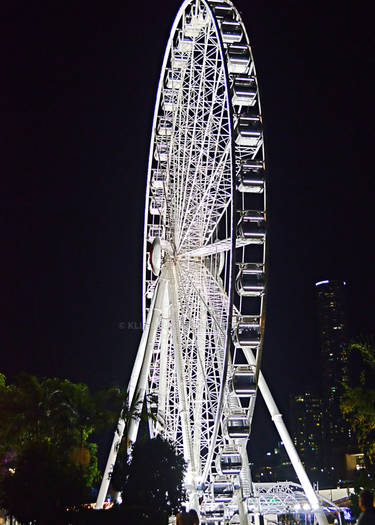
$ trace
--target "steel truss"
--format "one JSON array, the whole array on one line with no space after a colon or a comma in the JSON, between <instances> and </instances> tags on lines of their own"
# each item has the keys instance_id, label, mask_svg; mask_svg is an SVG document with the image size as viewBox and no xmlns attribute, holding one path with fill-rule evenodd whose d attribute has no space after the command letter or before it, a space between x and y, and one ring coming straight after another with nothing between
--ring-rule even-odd
<instances>
[{"instance_id":1,"label":"steel truss","mask_svg":"<svg viewBox=\"0 0 375 525\"><path fill-rule=\"evenodd\" d=\"M261 392L298 476L309 504L322 524L326 522L318 501L260 370L265 321L266 266L266 193L262 120L256 72L247 34L238 11L229 0L184 0L172 26L163 62L156 99L149 158L146 196L143 269L143 308L144 330L128 388L128 403L143 402L147 392L148 408L155 416L149 423L151 437L159 434L174 443L187 462L186 486L190 505L198 508L198 499L202 500L202 521L218 523L238 515L242 525L248 524L249 504L256 500L257 512L263 512L264 506L260 485L252 483L246 446L250 434L257 390ZM97 500L97 508L102 508L125 425L121 416ZM135 442L139 421L132 419L127 432L128 443Z\"/></svg>"}]
</instances>

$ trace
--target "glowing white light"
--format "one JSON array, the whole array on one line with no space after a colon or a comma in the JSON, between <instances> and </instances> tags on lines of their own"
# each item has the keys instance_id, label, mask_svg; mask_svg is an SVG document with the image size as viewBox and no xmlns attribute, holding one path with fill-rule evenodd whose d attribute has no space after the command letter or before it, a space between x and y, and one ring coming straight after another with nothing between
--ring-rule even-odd
<instances>
[{"instance_id":1,"label":"glowing white light","mask_svg":"<svg viewBox=\"0 0 375 525\"><path fill-rule=\"evenodd\" d=\"M306 504L303 504L303 509L306 510L310 510L310 505L308 503L304 503Z\"/></svg>"},{"instance_id":2,"label":"glowing white light","mask_svg":"<svg viewBox=\"0 0 375 525\"><path fill-rule=\"evenodd\" d=\"M324 284L328 284L329 282L329 280L323 280L325 281L320 281L316 283L315 282L315 286L318 286Z\"/></svg>"},{"instance_id":3,"label":"glowing white light","mask_svg":"<svg viewBox=\"0 0 375 525\"><path fill-rule=\"evenodd\" d=\"M298 511L299 510L301 509L301 505L297 503L297 504L294 505L294 510Z\"/></svg>"}]
</instances>

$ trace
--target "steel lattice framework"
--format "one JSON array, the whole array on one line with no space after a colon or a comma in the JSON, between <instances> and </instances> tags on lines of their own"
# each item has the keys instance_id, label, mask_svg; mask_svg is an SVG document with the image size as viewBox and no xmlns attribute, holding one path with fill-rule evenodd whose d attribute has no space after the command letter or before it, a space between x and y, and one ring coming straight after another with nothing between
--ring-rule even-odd
<instances>
[{"instance_id":1,"label":"steel lattice framework","mask_svg":"<svg viewBox=\"0 0 375 525\"><path fill-rule=\"evenodd\" d=\"M191 505L198 506L198 498L203 499L202 514L207 522L219 522L237 514L242 524L248 523L249 501L260 498L251 480L246 445L250 432L258 386L261 391L298 474L311 507L318 509L319 503L308 480L260 370L264 330L266 278L266 198L262 120L256 72L247 34L238 11L229 0L184 0L173 24L163 60L155 107L148 167L145 215L143 271L143 312L144 330L128 388L128 402L143 401L147 393L148 408L156 417L150 421L150 436L160 434L172 442L184 455L187 465L186 487ZM98 500L99 508L104 498L124 428L121 416ZM135 441L139 422L135 419L131 422L127 437L130 443Z\"/></svg>"}]
</instances>

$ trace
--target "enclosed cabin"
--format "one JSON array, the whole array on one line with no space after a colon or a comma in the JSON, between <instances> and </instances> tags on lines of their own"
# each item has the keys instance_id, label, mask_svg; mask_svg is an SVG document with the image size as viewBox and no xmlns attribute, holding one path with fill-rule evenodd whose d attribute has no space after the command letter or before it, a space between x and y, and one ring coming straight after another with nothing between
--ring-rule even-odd
<instances>
[{"instance_id":1,"label":"enclosed cabin","mask_svg":"<svg viewBox=\"0 0 375 525\"><path fill-rule=\"evenodd\" d=\"M256 102L257 98L257 85L256 80L254 76L239 75L234 78L234 81L232 87L232 104L239 106L254 106Z\"/></svg>"},{"instance_id":2,"label":"enclosed cabin","mask_svg":"<svg viewBox=\"0 0 375 525\"><path fill-rule=\"evenodd\" d=\"M193 37L189 36L188 36L182 31L180 31L177 37L177 40L176 45L177 51L184 53L190 53L192 50L194 46L194 41Z\"/></svg>"},{"instance_id":3,"label":"enclosed cabin","mask_svg":"<svg viewBox=\"0 0 375 525\"><path fill-rule=\"evenodd\" d=\"M232 6L229 5L223 2L212 1L214 2L210 2L210 5L214 14L216 19L220 21L224 20L228 20L231 21L235 19L235 12Z\"/></svg>"},{"instance_id":4,"label":"enclosed cabin","mask_svg":"<svg viewBox=\"0 0 375 525\"><path fill-rule=\"evenodd\" d=\"M163 137L168 137L168 140L172 132L172 128L173 128L172 124L172 120L170 118L160 117L159 117L157 125L157 132L158 136Z\"/></svg>"},{"instance_id":5,"label":"enclosed cabin","mask_svg":"<svg viewBox=\"0 0 375 525\"><path fill-rule=\"evenodd\" d=\"M247 412L245 409L238 409L232 411L225 421L225 429L227 434L229 438L234 439L246 439L249 437L251 429Z\"/></svg>"},{"instance_id":6,"label":"enclosed cabin","mask_svg":"<svg viewBox=\"0 0 375 525\"><path fill-rule=\"evenodd\" d=\"M239 397L250 397L256 394L257 384L256 386L255 368L254 366L246 365L235 365L232 376L232 388L235 394Z\"/></svg>"},{"instance_id":7,"label":"enclosed cabin","mask_svg":"<svg viewBox=\"0 0 375 525\"><path fill-rule=\"evenodd\" d=\"M177 107L178 99L178 89L168 88L165 87L163 90L163 96L161 105L163 110L167 112L172 112Z\"/></svg>"},{"instance_id":8,"label":"enclosed cabin","mask_svg":"<svg viewBox=\"0 0 375 525\"><path fill-rule=\"evenodd\" d=\"M149 211L151 215L161 215L165 210L166 206L166 202L165 195L163 189L158 188L158 189L153 190L152 194L150 198L150 202Z\"/></svg>"},{"instance_id":9,"label":"enclosed cabin","mask_svg":"<svg viewBox=\"0 0 375 525\"><path fill-rule=\"evenodd\" d=\"M164 226L160 224L153 224L149 226L149 228L147 238L147 239L151 244L157 236L159 238L164 238Z\"/></svg>"},{"instance_id":10,"label":"enclosed cabin","mask_svg":"<svg viewBox=\"0 0 375 525\"><path fill-rule=\"evenodd\" d=\"M152 170L151 181L151 185L152 189L163 189L165 186L167 182L167 170L163 169L154 169Z\"/></svg>"},{"instance_id":11,"label":"enclosed cabin","mask_svg":"<svg viewBox=\"0 0 375 525\"><path fill-rule=\"evenodd\" d=\"M242 460L241 455L237 447L232 446L226 446L217 457L217 470L223 475L236 475L240 474L242 467Z\"/></svg>"},{"instance_id":12,"label":"enclosed cabin","mask_svg":"<svg viewBox=\"0 0 375 525\"><path fill-rule=\"evenodd\" d=\"M227 59L228 69L229 73L245 74L248 70L250 66L251 61L251 57L250 50L249 46L245 44L233 44L228 46L227 51Z\"/></svg>"},{"instance_id":13,"label":"enclosed cabin","mask_svg":"<svg viewBox=\"0 0 375 525\"><path fill-rule=\"evenodd\" d=\"M216 503L226 503L231 501L233 497L234 493L234 489L232 480L225 476L217 476L212 483L213 498Z\"/></svg>"},{"instance_id":14,"label":"enclosed cabin","mask_svg":"<svg viewBox=\"0 0 375 525\"><path fill-rule=\"evenodd\" d=\"M265 277L264 272L263 265L259 263L247 263L245 264L240 264L238 273L236 277L235 286L237 292L239 296L246 297L259 297L263 295L265 286Z\"/></svg>"},{"instance_id":15,"label":"enclosed cabin","mask_svg":"<svg viewBox=\"0 0 375 525\"><path fill-rule=\"evenodd\" d=\"M265 212L258 210L243 210L241 214L237 227L237 237L245 241L249 244L263 244L266 232Z\"/></svg>"},{"instance_id":16,"label":"enclosed cabin","mask_svg":"<svg viewBox=\"0 0 375 525\"><path fill-rule=\"evenodd\" d=\"M211 524L216 523L222 523L224 519L225 512L224 510L224 506L220 505L208 505L206 504L204 508L201 509L202 524L203 523Z\"/></svg>"},{"instance_id":17,"label":"enclosed cabin","mask_svg":"<svg viewBox=\"0 0 375 525\"><path fill-rule=\"evenodd\" d=\"M155 143L154 156L154 157L156 161L163 162L167 162L168 160L170 145L168 141L166 140L159 141ZM167 139L167 137L164 138Z\"/></svg>"},{"instance_id":18,"label":"enclosed cabin","mask_svg":"<svg viewBox=\"0 0 375 525\"><path fill-rule=\"evenodd\" d=\"M184 34L189 37L197 37L207 22L207 17L204 16L204 12L200 9L198 5L193 4L190 13L186 16L184 28Z\"/></svg>"},{"instance_id":19,"label":"enclosed cabin","mask_svg":"<svg viewBox=\"0 0 375 525\"><path fill-rule=\"evenodd\" d=\"M254 348L259 346L261 339L261 333L260 316L242 316L236 320L234 324L233 337L232 337L234 345L237 347L250 347Z\"/></svg>"},{"instance_id":20,"label":"enclosed cabin","mask_svg":"<svg viewBox=\"0 0 375 525\"><path fill-rule=\"evenodd\" d=\"M167 88L171 88L179 90L182 86L182 71L179 69L169 69L167 72L165 84Z\"/></svg>"},{"instance_id":21,"label":"enclosed cabin","mask_svg":"<svg viewBox=\"0 0 375 525\"><path fill-rule=\"evenodd\" d=\"M235 141L237 145L247 146L257 148L259 144L262 139L262 124L260 115L252 114L246 113L248 114L239 115L236 122L234 131L235 137Z\"/></svg>"},{"instance_id":22,"label":"enclosed cabin","mask_svg":"<svg viewBox=\"0 0 375 525\"><path fill-rule=\"evenodd\" d=\"M224 44L233 44L241 42L243 35L243 31L241 23L239 21L231 19L223 19L218 21L220 26L222 39Z\"/></svg>"},{"instance_id":23,"label":"enclosed cabin","mask_svg":"<svg viewBox=\"0 0 375 525\"><path fill-rule=\"evenodd\" d=\"M172 68L176 69L180 69L182 70L187 66L188 62L188 57L183 52L175 50L173 50L173 53L171 57L171 64Z\"/></svg>"},{"instance_id":24,"label":"enclosed cabin","mask_svg":"<svg viewBox=\"0 0 375 525\"><path fill-rule=\"evenodd\" d=\"M237 177L237 189L242 192L247 193L251 193L260 194L264 192L265 181L264 166L264 162L261 160L250 160L243 163L241 167L240 171Z\"/></svg>"}]
</instances>

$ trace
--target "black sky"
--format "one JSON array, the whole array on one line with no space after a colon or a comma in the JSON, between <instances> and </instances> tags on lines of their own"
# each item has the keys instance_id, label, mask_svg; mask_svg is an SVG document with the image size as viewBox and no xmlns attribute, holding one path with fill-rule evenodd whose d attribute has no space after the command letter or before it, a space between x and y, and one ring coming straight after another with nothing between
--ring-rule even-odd
<instances>
[{"instance_id":1,"label":"black sky","mask_svg":"<svg viewBox=\"0 0 375 525\"><path fill-rule=\"evenodd\" d=\"M20 369L42 376L56 375L86 382L93 388L126 382L140 335L141 307L141 264L145 179L153 107L160 67L169 30L180 2L168 0L161 2L51 2L20 2L2 9L0 102L1 106L1 327L1 371L11 377ZM338 2L255 2L237 0L253 47L260 85L264 121L269 188L268 203L270 255L268 310L264 371L270 379L278 402L286 409L288 392L306 387L318 377L314 298L314 281L339 277L347 281L350 334L372 333L375 310L374 259L374 86L375 48L370 5Z\"/></svg>"}]
</instances>

